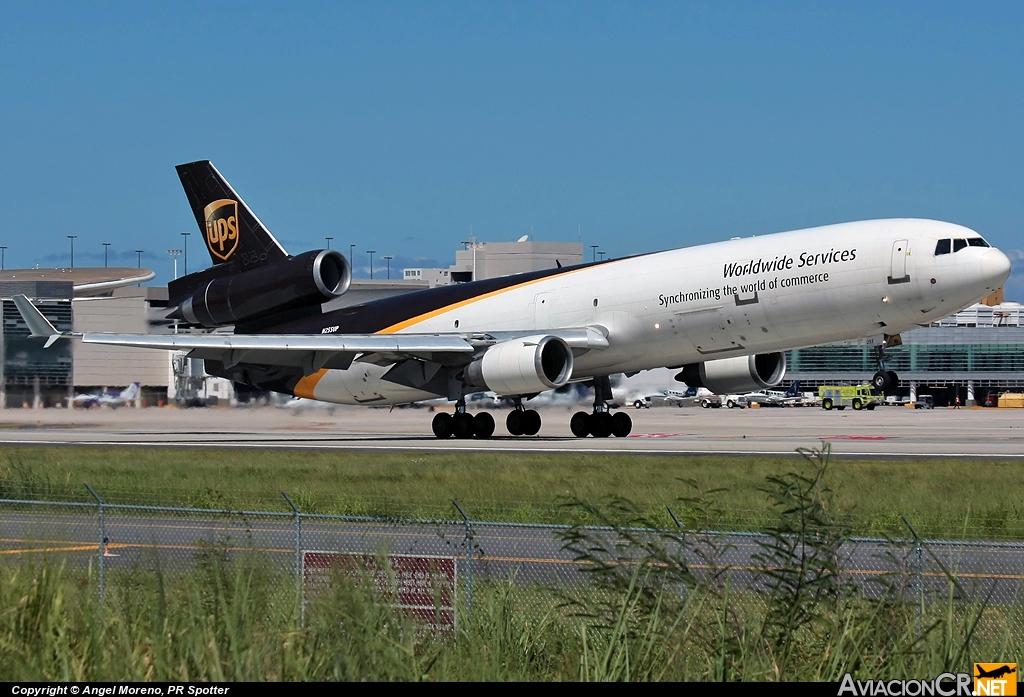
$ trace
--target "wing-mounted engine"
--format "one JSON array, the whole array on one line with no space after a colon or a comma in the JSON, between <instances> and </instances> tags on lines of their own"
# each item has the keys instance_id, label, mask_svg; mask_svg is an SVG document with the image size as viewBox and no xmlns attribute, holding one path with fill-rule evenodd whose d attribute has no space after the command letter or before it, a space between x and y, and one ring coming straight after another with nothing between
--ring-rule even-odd
<instances>
[{"instance_id":1,"label":"wing-mounted engine","mask_svg":"<svg viewBox=\"0 0 1024 697\"><path fill-rule=\"evenodd\" d=\"M685 383L691 387L704 387L717 394L725 394L760 390L778 386L783 380L786 370L786 358L783 352L770 353L716 360L686 365L675 379Z\"/></svg>"},{"instance_id":2,"label":"wing-mounted engine","mask_svg":"<svg viewBox=\"0 0 1024 697\"><path fill-rule=\"evenodd\" d=\"M168 317L207 327L214 327L239 323L264 315L294 308L318 304L340 296L348 290L351 280L351 269L345 256L336 250L316 250L301 254L280 262L229 275L223 275L202 283L183 299L178 300L178 306Z\"/></svg>"},{"instance_id":3,"label":"wing-mounted engine","mask_svg":"<svg viewBox=\"0 0 1024 697\"><path fill-rule=\"evenodd\" d=\"M573 354L567 343L561 338L548 335L536 335L500 342L490 347L466 367L464 374L466 382L473 386L486 388L503 396L534 394L547 390L564 386L570 379L573 367Z\"/></svg>"}]
</instances>

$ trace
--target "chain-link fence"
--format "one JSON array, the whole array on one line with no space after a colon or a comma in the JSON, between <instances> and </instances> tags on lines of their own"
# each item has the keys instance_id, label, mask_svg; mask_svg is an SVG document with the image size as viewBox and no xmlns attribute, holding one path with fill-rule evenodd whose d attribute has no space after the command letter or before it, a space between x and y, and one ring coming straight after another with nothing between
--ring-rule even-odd
<instances>
[{"instance_id":1,"label":"chain-link fence","mask_svg":"<svg viewBox=\"0 0 1024 697\"><path fill-rule=\"evenodd\" d=\"M786 563L778 561L783 553L796 560L799 574L819 574L819 566L835 565L837 583L847 583L866 598L896 595L925 613L938 603L983 604L1019 616L1024 570L1024 543L921 539L907 520L907 538L843 537L828 558L808 556L805 540L797 540L792 550L788 535L748 532L673 530L640 527L547 525L476 520L454 500L452 520L370 517L305 513L286 494L282 497L290 511L244 511L109 503L90 487L91 502L0 499L0 559L9 564L58 557L68 573L81 574L102 600L112 579L154 569L166 574L193 574L215 563L247 560L269 577L284 603L307 593L312 569L338 559L356 559L362 571L374 560L389 558L401 567L410 584L438 581L437 573L445 574L453 597L444 596L453 614L472 616L474 595L500 585L512 590L523 614L538 615L583 594L599 592L598 570L639 568L643 563L678 567L705 583L724 583L756 600L771 594Z\"/></svg>"}]
</instances>

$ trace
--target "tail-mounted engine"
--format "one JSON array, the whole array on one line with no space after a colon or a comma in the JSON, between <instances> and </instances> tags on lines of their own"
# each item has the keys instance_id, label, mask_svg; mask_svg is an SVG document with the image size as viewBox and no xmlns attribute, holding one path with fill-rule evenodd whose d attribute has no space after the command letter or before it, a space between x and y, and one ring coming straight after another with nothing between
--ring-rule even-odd
<instances>
[{"instance_id":1,"label":"tail-mounted engine","mask_svg":"<svg viewBox=\"0 0 1024 697\"><path fill-rule=\"evenodd\" d=\"M483 387L503 396L513 396L534 394L550 389L565 386L571 377L573 365L572 351L563 339L547 335L537 335L501 342L490 347L466 367L464 374L466 382L472 386Z\"/></svg>"},{"instance_id":2,"label":"tail-mounted engine","mask_svg":"<svg viewBox=\"0 0 1024 697\"><path fill-rule=\"evenodd\" d=\"M771 353L716 360L686 365L675 379L684 383L691 387L704 387L717 394L726 394L759 390L778 386L783 380L786 370L786 358L784 352Z\"/></svg>"},{"instance_id":3,"label":"tail-mounted engine","mask_svg":"<svg viewBox=\"0 0 1024 697\"><path fill-rule=\"evenodd\" d=\"M168 317L207 327L214 327L242 322L267 314L327 301L343 294L348 290L351 280L351 268L345 256L336 250L309 251L284 261L213 279L201 285L182 301Z\"/></svg>"}]
</instances>

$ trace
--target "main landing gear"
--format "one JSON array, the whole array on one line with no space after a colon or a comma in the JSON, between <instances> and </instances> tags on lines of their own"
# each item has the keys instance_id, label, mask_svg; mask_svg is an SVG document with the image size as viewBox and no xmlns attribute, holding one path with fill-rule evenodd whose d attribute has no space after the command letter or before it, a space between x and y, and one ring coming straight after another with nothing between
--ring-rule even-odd
<instances>
[{"instance_id":1,"label":"main landing gear","mask_svg":"<svg viewBox=\"0 0 1024 697\"><path fill-rule=\"evenodd\" d=\"M479 412L474 415L466 413L464 403L458 403L454 414L443 412L437 413L434 417L432 423L432 429L435 436L441 439L446 439L453 436L459 439L477 438L484 439L492 437L495 427L495 421L489 412Z\"/></svg>"},{"instance_id":2,"label":"main landing gear","mask_svg":"<svg viewBox=\"0 0 1024 697\"><path fill-rule=\"evenodd\" d=\"M526 435L530 436L535 435L539 432L542 422L541 418L538 412L534 410L527 410L521 405L521 400L517 399L515 408L508 415L506 419L506 427L509 433L514 436Z\"/></svg>"},{"instance_id":3,"label":"main landing gear","mask_svg":"<svg viewBox=\"0 0 1024 697\"><path fill-rule=\"evenodd\" d=\"M883 343L875 348L876 359L879 369L874 375L871 380L871 384L874 389L885 394L889 394L894 393L899 384L899 377L895 371L886 370L885 363L887 356L885 352L886 345Z\"/></svg>"},{"instance_id":4,"label":"main landing gear","mask_svg":"<svg viewBox=\"0 0 1024 697\"><path fill-rule=\"evenodd\" d=\"M608 376L599 376L594 378L595 397L593 413L579 412L575 413L570 421L570 429L576 437L581 438L591 435L597 438L606 438L610 436L625 437L631 432L632 424L631 418L624 412L611 413L608 409L607 402L612 400L610 382Z\"/></svg>"}]
</instances>

